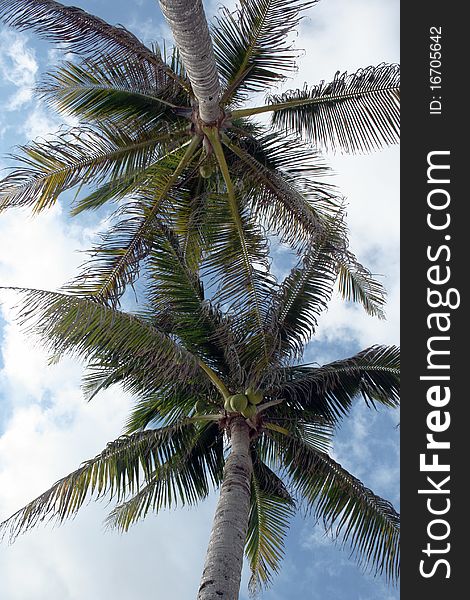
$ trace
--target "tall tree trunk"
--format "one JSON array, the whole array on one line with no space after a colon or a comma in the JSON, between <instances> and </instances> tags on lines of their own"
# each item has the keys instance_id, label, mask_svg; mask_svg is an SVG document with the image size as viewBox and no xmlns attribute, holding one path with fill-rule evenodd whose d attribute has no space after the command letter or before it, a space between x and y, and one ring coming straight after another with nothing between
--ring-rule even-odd
<instances>
[{"instance_id":1,"label":"tall tree trunk","mask_svg":"<svg viewBox=\"0 0 470 600\"><path fill-rule=\"evenodd\" d=\"M224 477L216 510L202 577L197 600L238 600L250 506L250 486L252 471L252 462L249 448L250 444L249 428L244 418L238 418L233 421L231 428L231 453L224 468Z\"/></svg>"},{"instance_id":2,"label":"tall tree trunk","mask_svg":"<svg viewBox=\"0 0 470 600\"><path fill-rule=\"evenodd\" d=\"M162 11L173 34L175 42L179 50L199 106L199 116L206 123L211 123L217 120L221 113L219 105L220 87L214 53L207 22L201 0L159 0Z\"/></svg>"}]
</instances>

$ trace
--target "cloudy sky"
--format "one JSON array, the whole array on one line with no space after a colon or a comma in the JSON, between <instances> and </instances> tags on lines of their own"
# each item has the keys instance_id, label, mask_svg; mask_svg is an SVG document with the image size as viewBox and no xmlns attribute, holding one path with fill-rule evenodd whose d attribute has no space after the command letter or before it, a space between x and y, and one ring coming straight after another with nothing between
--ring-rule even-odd
<instances>
[{"instance_id":1,"label":"cloudy sky","mask_svg":"<svg viewBox=\"0 0 470 600\"><path fill-rule=\"evenodd\" d=\"M175 511L151 516L124 535L104 532L103 521L109 508L106 503L90 504L72 521L58 528L44 526L21 537L13 546L0 545L0 583L2 600L133 600L140 596L178 600L195 597L216 500L213 496L196 509ZM120 433L132 400L118 390L109 390L88 405L80 395L80 366L69 359L49 368L44 354L25 339L13 323L12 299L2 295L0 327L0 521L96 453ZM359 309L334 300L323 317L316 340L309 345L305 359L321 363L350 355L373 343L398 343L399 324L398 285L399 238L398 221L398 148L394 148L366 157L328 157L336 173L335 181L347 197L351 246L363 263L380 276L388 291L387 322L370 319ZM399 0L322 0L302 23L295 45L305 50L298 73L286 88L331 79L337 70L353 71L367 65L399 61ZM0 214L0 284L55 289L71 278L82 259L79 251L89 247L100 224L91 217L72 221L60 205L36 218L23 211ZM299 518L293 522L282 572L275 580L273 587L262 596L266 600L288 600L301 596L314 600L396 600L399 592L360 570L344 551L325 538L320 527ZM36 100L32 90L39 77L58 57L57 51L33 37L0 27L0 168L9 164L6 155L14 146L57 129L61 121ZM376 492L398 505L398 415L390 412L371 412L358 403L349 422L338 432L334 457ZM146 42L170 38L155 0L75 0L78 5L114 23L122 23ZM205 2L209 18L216 11L218 2ZM247 598L246 585L242 586L241 599Z\"/></svg>"}]
</instances>

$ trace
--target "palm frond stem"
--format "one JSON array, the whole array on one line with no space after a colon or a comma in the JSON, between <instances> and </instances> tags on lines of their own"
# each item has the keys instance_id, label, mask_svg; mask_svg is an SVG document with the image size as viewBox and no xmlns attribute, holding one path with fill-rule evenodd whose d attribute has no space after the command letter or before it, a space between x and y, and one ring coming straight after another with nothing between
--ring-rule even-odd
<instances>
[{"instance_id":1,"label":"palm frond stem","mask_svg":"<svg viewBox=\"0 0 470 600\"><path fill-rule=\"evenodd\" d=\"M235 191L218 131L216 128L204 127L204 132L207 136L213 148L223 176L227 189L231 212L237 229L238 230L242 248L246 270L251 276L252 272L252 268L243 232L243 228L235 195ZM256 313L260 332L264 332L264 328L261 316L260 301L255 284L252 282L252 288L256 309ZM269 355L264 334L263 336L263 348L265 357L267 362Z\"/></svg>"},{"instance_id":2,"label":"palm frond stem","mask_svg":"<svg viewBox=\"0 0 470 600\"><path fill-rule=\"evenodd\" d=\"M381 88L368 91L360 91L356 93L351 93L343 95L321 97L317 98L305 98L270 104L261 106L232 110L232 118L235 119L252 116L269 112L274 112L285 109L294 108L307 105L322 104L329 102L341 101L375 94L382 92L390 92L390 87ZM395 92L399 93L399 88L396 88Z\"/></svg>"}]
</instances>

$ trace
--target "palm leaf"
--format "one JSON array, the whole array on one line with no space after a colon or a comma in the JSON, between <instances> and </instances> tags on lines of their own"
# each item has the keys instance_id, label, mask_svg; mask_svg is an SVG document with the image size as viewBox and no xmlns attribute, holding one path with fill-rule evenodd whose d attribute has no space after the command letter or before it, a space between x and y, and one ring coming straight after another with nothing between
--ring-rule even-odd
<instances>
[{"instance_id":1,"label":"palm leaf","mask_svg":"<svg viewBox=\"0 0 470 600\"><path fill-rule=\"evenodd\" d=\"M298 248L325 230L325 220L337 207L337 202L334 196L334 188L315 179L324 175L329 171L308 148L299 147L299 141L270 133L253 139L233 141L227 136L221 136L225 145L236 158L231 157L230 168L244 188L254 215L258 219L283 242Z\"/></svg>"},{"instance_id":2,"label":"palm leaf","mask_svg":"<svg viewBox=\"0 0 470 600\"><path fill-rule=\"evenodd\" d=\"M331 451L334 430L334 426L319 415L303 410L297 411L296 406L285 402L277 404L268 411L263 418L263 430L267 433L259 442L258 450L261 458L274 469L278 467L276 454L277 450L273 447L270 432L300 438L312 448L319 452L327 452Z\"/></svg>"},{"instance_id":3,"label":"palm leaf","mask_svg":"<svg viewBox=\"0 0 470 600\"><path fill-rule=\"evenodd\" d=\"M289 92L270 98L273 125L285 131L294 132L317 147L332 151L340 150L349 153L364 153L399 142L399 67L395 65L384 65L362 69L351 75L338 73L332 82Z\"/></svg>"},{"instance_id":4,"label":"palm leaf","mask_svg":"<svg viewBox=\"0 0 470 600\"><path fill-rule=\"evenodd\" d=\"M300 439L279 437L279 445L286 471L296 492L300 494L315 517L322 520L326 527L337 537L342 537L343 544L347 543L362 565L367 565L378 574L384 574L388 579L397 580L399 573L399 515L390 503L376 495L361 482L325 453L319 453Z\"/></svg>"},{"instance_id":5,"label":"palm leaf","mask_svg":"<svg viewBox=\"0 0 470 600\"><path fill-rule=\"evenodd\" d=\"M161 72L162 77L176 77L162 60L159 54L148 48L130 32L122 26L113 26L101 19L77 7L67 6L53 0L0 0L0 20L4 23L21 31L33 29L44 39L60 44L66 51L91 57L106 54L113 56L115 60L125 59L129 58L151 64Z\"/></svg>"},{"instance_id":6,"label":"palm leaf","mask_svg":"<svg viewBox=\"0 0 470 600\"><path fill-rule=\"evenodd\" d=\"M198 354L209 364L220 370L227 370L227 364L233 368L236 358L236 350L232 341L229 323L220 310L205 298L204 285L197 272L189 268L179 239L165 223L160 223L158 231L153 235L147 268L149 280L149 290L147 294L149 308L148 313L149 318L167 314L171 322L171 333L179 338L185 347Z\"/></svg>"},{"instance_id":7,"label":"palm leaf","mask_svg":"<svg viewBox=\"0 0 470 600\"><path fill-rule=\"evenodd\" d=\"M287 41L288 35L295 30L301 18L299 14L314 4L316 0L241 0L237 9L233 13L223 7L220 11L220 16L216 18L212 33L215 54L219 71L226 83L227 88L222 101L229 102L234 98L243 99L248 92L259 91L276 82L295 69L295 58L299 55Z\"/></svg>"},{"instance_id":8,"label":"palm leaf","mask_svg":"<svg viewBox=\"0 0 470 600\"><path fill-rule=\"evenodd\" d=\"M375 406L376 402L385 406L395 408L399 402L399 349L395 346L373 346L347 359L340 360L320 367L300 366L283 368L284 383L279 387L278 394L286 399L286 403L298 404L302 409L324 417L333 423L349 412L355 397L361 394L367 405Z\"/></svg>"},{"instance_id":9,"label":"palm leaf","mask_svg":"<svg viewBox=\"0 0 470 600\"><path fill-rule=\"evenodd\" d=\"M39 88L41 95L56 109L68 115L73 115L83 120L99 123L104 119L114 119L120 124L138 119L142 126L149 128L159 121L175 122L176 117L171 108L177 108L181 102L187 106L188 99L187 94L175 86L173 80L163 82L160 74L154 65L143 63L137 59L119 59L104 55L97 60L88 59L78 63L66 61L54 72L50 73Z\"/></svg>"},{"instance_id":10,"label":"palm leaf","mask_svg":"<svg viewBox=\"0 0 470 600\"><path fill-rule=\"evenodd\" d=\"M242 329L251 336L250 344L244 344L249 353L244 358L254 369L266 363L269 342L265 319L269 306L275 281L270 273L268 259L268 248L265 237L257 224L253 220L233 184L222 146L217 134L209 136L223 176L227 192L225 197L227 204L220 212L221 217L216 244L207 260L206 274L219 280L215 299L222 304L229 303L231 310L243 315Z\"/></svg>"},{"instance_id":11,"label":"palm leaf","mask_svg":"<svg viewBox=\"0 0 470 600\"><path fill-rule=\"evenodd\" d=\"M150 510L157 512L163 508L170 508L178 504L193 504L207 497L212 486L219 486L222 480L224 463L223 444L223 434L215 423L209 423L198 426L194 426L192 438L188 440L171 454L167 456L166 461L156 467L143 487L132 498L116 507L107 518L107 526L126 532L132 524L146 516Z\"/></svg>"},{"instance_id":12,"label":"palm leaf","mask_svg":"<svg viewBox=\"0 0 470 600\"><path fill-rule=\"evenodd\" d=\"M19 307L18 320L28 333L38 335L42 344L53 356L60 357L66 354L88 361L117 361L119 366L129 364L142 372L148 371L149 375L162 381L185 380L190 379L198 372L199 362L197 358L178 344L171 336L135 316L101 305L89 299L55 292L14 288L9 288L19 292L22 299Z\"/></svg>"},{"instance_id":13,"label":"palm leaf","mask_svg":"<svg viewBox=\"0 0 470 600\"><path fill-rule=\"evenodd\" d=\"M354 256L349 251L339 256L337 261L338 269L338 286L339 292L342 298L348 301L361 303L364 308L369 315L384 319L385 315L383 309L386 297L385 291L382 285L374 279L370 272L358 262Z\"/></svg>"},{"instance_id":14,"label":"palm leaf","mask_svg":"<svg viewBox=\"0 0 470 600\"><path fill-rule=\"evenodd\" d=\"M190 163L200 140L196 135L190 143L164 156L146 169L145 182L141 185L142 191L138 202L129 202L117 211L118 222L102 236L102 243L93 249L92 258L82 266L82 272L64 288L71 292L93 296L112 305L116 305L128 285L133 283L140 272L141 262L150 252L153 237L159 228L158 216L163 212L165 203L171 203L171 194L178 194L177 187ZM118 218L125 215L123 219Z\"/></svg>"},{"instance_id":15,"label":"palm leaf","mask_svg":"<svg viewBox=\"0 0 470 600\"><path fill-rule=\"evenodd\" d=\"M207 409L207 414L215 414L221 407L221 397L213 387L209 387L206 381L201 378L183 384L176 380L157 389L149 389L141 385L142 379L138 373L132 372L125 382L125 386L139 399L131 411L126 421L125 432L129 433L158 424L171 425L193 413L196 402L203 403Z\"/></svg>"},{"instance_id":16,"label":"palm leaf","mask_svg":"<svg viewBox=\"0 0 470 600\"><path fill-rule=\"evenodd\" d=\"M106 135L87 128L83 127L58 134L52 138L20 147L23 154L11 157L25 166L16 168L0 182L0 209L18 206L33 206L36 212L53 205L62 192L77 185L83 185L93 181L99 183L108 177L134 176L136 172L144 169L157 159L165 146L173 137L171 133L159 130L150 132L138 131L136 137L127 135L125 131L107 128Z\"/></svg>"},{"instance_id":17,"label":"palm leaf","mask_svg":"<svg viewBox=\"0 0 470 600\"><path fill-rule=\"evenodd\" d=\"M79 468L57 482L49 489L9 518L0 525L0 531L4 536L8 530L12 540L22 533L34 527L42 521L54 519L60 523L73 516L90 496L100 498L106 495L111 498L115 497L118 501L138 489L142 479L147 482L154 476L154 472L177 456L184 454L198 432L197 426L190 422L184 422L174 426L135 433L131 435L123 436L108 444L106 448L94 458L82 464Z\"/></svg>"},{"instance_id":18,"label":"palm leaf","mask_svg":"<svg viewBox=\"0 0 470 600\"><path fill-rule=\"evenodd\" d=\"M340 211L335 219L330 221L329 229L318 239L313 241L299 262L282 283L278 297L273 305L270 319L278 334L279 346L273 349L273 355L277 354L286 358L301 356L306 344L310 339L316 329L318 316L325 310L332 294L337 275L337 268L335 256L337 248L332 243L340 245L342 237L342 215Z\"/></svg>"},{"instance_id":19,"label":"palm leaf","mask_svg":"<svg viewBox=\"0 0 470 600\"><path fill-rule=\"evenodd\" d=\"M249 585L250 592L254 595L264 586L270 584L272 573L278 573L281 561L284 555L284 540L296 505L280 478L254 455L253 462L253 473L251 483L250 511L245 550L250 566L251 574Z\"/></svg>"}]
</instances>

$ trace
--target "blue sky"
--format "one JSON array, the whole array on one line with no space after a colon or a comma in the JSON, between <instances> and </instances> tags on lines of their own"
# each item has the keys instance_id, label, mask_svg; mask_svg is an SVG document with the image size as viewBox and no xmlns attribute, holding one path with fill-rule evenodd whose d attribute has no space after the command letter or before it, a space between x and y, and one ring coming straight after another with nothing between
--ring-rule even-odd
<instances>
[{"instance_id":1,"label":"blue sky","mask_svg":"<svg viewBox=\"0 0 470 600\"><path fill-rule=\"evenodd\" d=\"M215 497L211 497L197 509L174 511L151 516L124 535L104 532L103 523L107 510L106 503L90 504L75 520L60 527L43 527L20 538L14 546L0 545L0 576L3 600L79 600L132 600L143 595L172 600L195 597L210 529ZM119 390L109 390L91 404L86 404L80 394L80 366L69 359L49 368L43 352L22 336L13 322L12 299L6 298L0 317L0 520L39 494L60 477L96 453L120 433L132 400ZM316 340L309 345L304 359L321 363L348 356L373 343L398 343L399 312L398 149L393 148L367 157L327 157L336 172L335 182L347 197L351 247L363 263L380 276L388 292L387 322L370 319L357 307L334 300L321 320ZM306 51L297 74L284 88L331 79L337 70L354 71L360 67L399 60L398 0L323 0L310 10L294 43ZM71 277L83 259L79 251L89 247L101 224L102 215L72 220L67 216L66 203L36 218L21 210L0 215L0 284L56 289ZM293 522L282 572L262 597L266 600L290 600L300 596L313 600L396 600L399 592L360 570L345 551L324 537L321 526L299 517ZM61 121L36 100L31 90L40 76L59 56L56 50L31 35L0 28L0 168L9 164L6 155L14 145L57 129ZM366 410L359 400L349 421L340 429L334 448L334 457L376 492L398 505L398 414ZM114 23L122 23L146 42L170 38L155 0L78 0L74 3ZM281 273L287 264L281 248L275 252L275 266ZM215 13L218 2L205 2L209 18ZM245 572L241 598L247 597Z\"/></svg>"}]
</instances>

